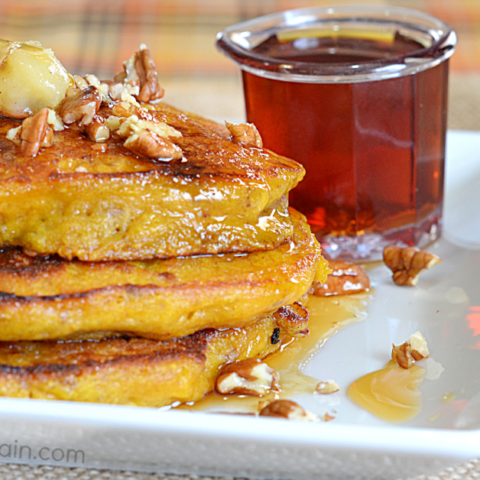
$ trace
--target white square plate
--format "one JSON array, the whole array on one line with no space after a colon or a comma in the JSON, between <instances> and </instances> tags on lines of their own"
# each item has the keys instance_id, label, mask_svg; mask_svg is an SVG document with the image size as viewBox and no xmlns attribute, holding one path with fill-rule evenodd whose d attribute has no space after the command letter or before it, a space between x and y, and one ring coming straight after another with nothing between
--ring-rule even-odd
<instances>
[{"instance_id":1,"label":"white square plate","mask_svg":"<svg viewBox=\"0 0 480 480\"><path fill-rule=\"evenodd\" d=\"M395 479L430 473L480 455L480 132L450 132L448 138L445 234L429 249L443 258L442 264L423 274L419 285L415 289L399 288L392 284L389 273L383 265L368 271L375 289L366 320L348 327L332 337L306 366L304 372L317 378L334 378L342 388L337 395L336 418L333 422L309 424L272 419L139 408L32 400L0 399L0 461L23 463L270 478L329 479ZM421 386L424 401L421 413L411 421L401 424L390 424L379 420L351 403L344 394L347 386L358 377L384 366L390 354L390 343L402 343L417 329L427 338L432 357L446 368L440 378L433 381L425 380ZM317 397L303 396L298 401L311 410L320 414L326 410ZM446 393L454 400L447 404L440 399Z\"/></svg>"}]
</instances>

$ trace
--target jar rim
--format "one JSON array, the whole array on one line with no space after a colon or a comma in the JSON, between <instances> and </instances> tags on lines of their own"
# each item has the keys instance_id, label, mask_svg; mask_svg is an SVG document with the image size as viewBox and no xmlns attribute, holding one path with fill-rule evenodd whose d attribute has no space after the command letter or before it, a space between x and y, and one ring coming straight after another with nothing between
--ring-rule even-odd
<instances>
[{"instance_id":1,"label":"jar rim","mask_svg":"<svg viewBox=\"0 0 480 480\"><path fill-rule=\"evenodd\" d=\"M217 48L243 70L263 77L285 81L307 83L350 83L381 80L414 74L433 67L448 59L454 52L457 41L455 31L446 23L435 17L420 11L398 7L372 6L326 6L302 8L275 13L259 17L232 25L217 34ZM296 30L301 31L316 26L350 21L372 27L376 21L377 26L396 26L403 29L415 27L420 32L431 37L431 44L422 48L400 56L364 61L358 64L332 63L318 64L271 57L251 50L252 41L257 43L278 33Z\"/></svg>"}]
</instances>

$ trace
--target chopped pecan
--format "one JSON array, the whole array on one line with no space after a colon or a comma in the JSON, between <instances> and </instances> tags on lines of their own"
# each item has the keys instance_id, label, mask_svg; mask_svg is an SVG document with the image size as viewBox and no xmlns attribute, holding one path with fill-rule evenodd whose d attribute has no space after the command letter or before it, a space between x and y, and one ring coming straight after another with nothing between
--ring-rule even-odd
<instances>
[{"instance_id":1,"label":"chopped pecan","mask_svg":"<svg viewBox=\"0 0 480 480\"><path fill-rule=\"evenodd\" d=\"M154 116L144 108L140 107L128 102L121 102L112 107L112 115L123 118L128 118L132 116L137 116L139 120L149 121L155 123L160 123L164 124L164 122L160 122L156 120ZM180 133L171 127L173 133L174 131ZM172 136L179 136L177 135L169 135Z\"/></svg>"},{"instance_id":2,"label":"chopped pecan","mask_svg":"<svg viewBox=\"0 0 480 480\"><path fill-rule=\"evenodd\" d=\"M104 102L109 103L110 101L109 90L109 86L107 83L99 81L98 77L92 74L90 74L85 76L85 79L87 83L87 85L93 86L97 88L100 94L103 103Z\"/></svg>"},{"instance_id":3,"label":"chopped pecan","mask_svg":"<svg viewBox=\"0 0 480 480\"><path fill-rule=\"evenodd\" d=\"M309 313L307 309L298 303L296 301L294 304L281 307L272 314L278 327L280 327L280 330L290 336L305 336L309 333L308 329Z\"/></svg>"},{"instance_id":4,"label":"chopped pecan","mask_svg":"<svg viewBox=\"0 0 480 480\"><path fill-rule=\"evenodd\" d=\"M182 151L180 148L167 138L163 138L152 132L146 130L136 134L130 135L124 144L125 147L137 155L150 158L161 159L168 161L174 159L181 159L183 155Z\"/></svg>"},{"instance_id":5,"label":"chopped pecan","mask_svg":"<svg viewBox=\"0 0 480 480\"><path fill-rule=\"evenodd\" d=\"M101 104L101 97L99 91L95 86L91 85L83 90L75 93L71 96L64 99L59 108L59 114L65 123L70 124L78 121L80 126L85 126L92 122L93 118L96 114Z\"/></svg>"},{"instance_id":6,"label":"chopped pecan","mask_svg":"<svg viewBox=\"0 0 480 480\"><path fill-rule=\"evenodd\" d=\"M164 89L159 85L157 71L150 52L146 47L141 46L140 50L135 53L134 66L139 78L140 88L137 97L138 101L145 103L160 99L164 96Z\"/></svg>"},{"instance_id":7,"label":"chopped pecan","mask_svg":"<svg viewBox=\"0 0 480 480\"><path fill-rule=\"evenodd\" d=\"M392 359L397 362L399 366L405 369L411 368L415 362L428 357L429 353L426 341L422 334L419 331L410 336L410 340L399 346L392 345Z\"/></svg>"},{"instance_id":8,"label":"chopped pecan","mask_svg":"<svg viewBox=\"0 0 480 480\"><path fill-rule=\"evenodd\" d=\"M92 122L88 124L85 128L86 133L91 140L95 142L102 142L107 140L110 135L110 129L106 126L103 118L97 115L93 117Z\"/></svg>"},{"instance_id":9,"label":"chopped pecan","mask_svg":"<svg viewBox=\"0 0 480 480\"><path fill-rule=\"evenodd\" d=\"M86 79L78 75L74 75L73 79L74 79L75 84L78 89L82 90L88 87L89 85L89 84Z\"/></svg>"},{"instance_id":10,"label":"chopped pecan","mask_svg":"<svg viewBox=\"0 0 480 480\"><path fill-rule=\"evenodd\" d=\"M158 135L159 136L166 139L173 138L178 138L183 135L177 130L164 122L143 120L139 119L137 115L131 115L125 120L120 120L120 127L117 132L118 135L122 137L127 137L133 134L138 134L142 131L147 130Z\"/></svg>"},{"instance_id":11,"label":"chopped pecan","mask_svg":"<svg viewBox=\"0 0 480 480\"><path fill-rule=\"evenodd\" d=\"M325 413L323 417L323 421L326 422L334 420L336 417L333 416L328 413Z\"/></svg>"},{"instance_id":12,"label":"chopped pecan","mask_svg":"<svg viewBox=\"0 0 480 480\"><path fill-rule=\"evenodd\" d=\"M107 117L105 121L106 125L109 129L109 130L114 131L119 129L121 125L121 121L122 119L116 116L112 115L108 117Z\"/></svg>"},{"instance_id":13,"label":"chopped pecan","mask_svg":"<svg viewBox=\"0 0 480 480\"><path fill-rule=\"evenodd\" d=\"M273 390L278 389L278 384L279 376L277 372L259 359L247 359L241 361L230 363L223 366L216 381L215 390L222 395L232 394L236 394L258 396L262 396Z\"/></svg>"},{"instance_id":14,"label":"chopped pecan","mask_svg":"<svg viewBox=\"0 0 480 480\"><path fill-rule=\"evenodd\" d=\"M66 92L65 96L66 98L71 97L80 93L81 91L81 89L80 89L75 86L71 87L69 87Z\"/></svg>"},{"instance_id":15,"label":"chopped pecan","mask_svg":"<svg viewBox=\"0 0 480 480\"><path fill-rule=\"evenodd\" d=\"M410 336L409 342L411 346L412 350L412 354L416 361L429 357L429 352L426 340L421 333L417 331Z\"/></svg>"},{"instance_id":16,"label":"chopped pecan","mask_svg":"<svg viewBox=\"0 0 480 480\"><path fill-rule=\"evenodd\" d=\"M312 284L313 290L313 294L317 296L322 296L345 295L358 293L366 291L370 288L370 281L368 276L364 270L359 265L351 264L347 262L339 261L329 261L329 266L332 270L324 284L314 280Z\"/></svg>"},{"instance_id":17,"label":"chopped pecan","mask_svg":"<svg viewBox=\"0 0 480 480\"><path fill-rule=\"evenodd\" d=\"M112 108L112 114L115 116L119 117L126 118L130 117L134 115L138 115L140 108L128 102L121 102L117 104Z\"/></svg>"},{"instance_id":18,"label":"chopped pecan","mask_svg":"<svg viewBox=\"0 0 480 480\"><path fill-rule=\"evenodd\" d=\"M48 119L49 113L48 108L45 107L32 117L27 118L23 121L20 136L21 141L20 148L22 153L27 156L36 156L41 147L49 147L53 142L53 129L48 123Z\"/></svg>"},{"instance_id":19,"label":"chopped pecan","mask_svg":"<svg viewBox=\"0 0 480 480\"><path fill-rule=\"evenodd\" d=\"M127 75L126 71L124 71L119 73L114 76L114 81L117 83L122 83L126 80L127 76Z\"/></svg>"},{"instance_id":20,"label":"chopped pecan","mask_svg":"<svg viewBox=\"0 0 480 480\"><path fill-rule=\"evenodd\" d=\"M322 382L322 381L318 383L315 389L315 393L319 394L323 394L325 395L334 393L339 391L340 389L339 385L334 381L333 380L329 380L326 382Z\"/></svg>"},{"instance_id":21,"label":"chopped pecan","mask_svg":"<svg viewBox=\"0 0 480 480\"><path fill-rule=\"evenodd\" d=\"M6 138L16 145L19 148L21 144L21 140L20 136L22 127L21 125L19 126L11 129L7 131Z\"/></svg>"},{"instance_id":22,"label":"chopped pecan","mask_svg":"<svg viewBox=\"0 0 480 480\"><path fill-rule=\"evenodd\" d=\"M399 366L405 369L410 369L413 365L415 360L412 355L411 348L408 342L406 342L399 346L392 345L392 359L397 362Z\"/></svg>"},{"instance_id":23,"label":"chopped pecan","mask_svg":"<svg viewBox=\"0 0 480 480\"><path fill-rule=\"evenodd\" d=\"M48 112L47 123L52 126L53 130L56 131L61 131L65 129L63 122L61 118L55 111L55 110L48 108Z\"/></svg>"},{"instance_id":24,"label":"chopped pecan","mask_svg":"<svg viewBox=\"0 0 480 480\"><path fill-rule=\"evenodd\" d=\"M140 107L140 105L137 101L135 97L133 95L134 92L130 93L129 90L125 89L121 92L120 96L120 100L123 102L128 102L138 107Z\"/></svg>"},{"instance_id":25,"label":"chopped pecan","mask_svg":"<svg viewBox=\"0 0 480 480\"><path fill-rule=\"evenodd\" d=\"M429 269L438 264L441 263L441 259L437 256L428 252L412 247L408 247L404 248L396 246L387 246L383 252L383 259L385 264L393 273L393 279L396 284L402 286L414 286L418 283L419 275L424 269Z\"/></svg>"},{"instance_id":26,"label":"chopped pecan","mask_svg":"<svg viewBox=\"0 0 480 480\"><path fill-rule=\"evenodd\" d=\"M297 403L290 400L276 400L263 407L259 414L260 416L277 417L291 420L310 421L315 421L317 420L316 416L306 410Z\"/></svg>"},{"instance_id":27,"label":"chopped pecan","mask_svg":"<svg viewBox=\"0 0 480 480\"><path fill-rule=\"evenodd\" d=\"M232 142L236 143L251 147L263 148L263 142L259 132L254 124L250 123L244 123L236 124L225 122L226 126L230 132L232 136Z\"/></svg>"},{"instance_id":28,"label":"chopped pecan","mask_svg":"<svg viewBox=\"0 0 480 480\"><path fill-rule=\"evenodd\" d=\"M104 82L108 84L108 92L111 99L116 100L120 100L122 92L125 90L123 83L115 82Z\"/></svg>"}]
</instances>

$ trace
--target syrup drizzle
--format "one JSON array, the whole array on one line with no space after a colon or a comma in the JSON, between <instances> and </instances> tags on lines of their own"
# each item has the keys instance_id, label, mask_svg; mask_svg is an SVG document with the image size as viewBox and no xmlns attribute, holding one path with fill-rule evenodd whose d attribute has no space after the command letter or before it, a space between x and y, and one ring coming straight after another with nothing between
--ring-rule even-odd
<instances>
[{"instance_id":1,"label":"syrup drizzle","mask_svg":"<svg viewBox=\"0 0 480 480\"><path fill-rule=\"evenodd\" d=\"M416 365L409 369L404 369L391 359L383 369L366 374L351 384L347 391L348 398L365 410L379 418L391 422L403 422L413 418L420 412L422 396L418 388L425 377L426 369Z\"/></svg>"},{"instance_id":2,"label":"syrup drizzle","mask_svg":"<svg viewBox=\"0 0 480 480\"><path fill-rule=\"evenodd\" d=\"M370 297L369 293L338 297L319 297L309 296L308 307L310 313L309 328L310 334L306 337L291 340L288 344L282 345L282 350L266 358L266 363L276 370L280 375L280 381L281 391L261 398L236 395L224 396L214 393L209 394L201 400L192 404L183 405L178 408L194 411L239 412L257 412L263 404L277 398L290 398L305 394L312 394L320 379L303 374L302 370L306 364L321 348L328 339L337 332L349 325L360 321L366 318L368 301Z\"/></svg>"}]
</instances>

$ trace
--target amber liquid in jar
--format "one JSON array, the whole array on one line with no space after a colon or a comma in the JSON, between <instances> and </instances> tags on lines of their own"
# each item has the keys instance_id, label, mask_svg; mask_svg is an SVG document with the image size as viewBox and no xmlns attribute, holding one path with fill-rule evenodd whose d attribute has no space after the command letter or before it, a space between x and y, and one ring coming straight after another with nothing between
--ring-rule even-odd
<instances>
[{"instance_id":1,"label":"amber liquid in jar","mask_svg":"<svg viewBox=\"0 0 480 480\"><path fill-rule=\"evenodd\" d=\"M302 163L307 171L306 177L289 195L290 204L306 215L313 231L322 242L331 237L379 234L388 242L388 235L409 245L422 244L421 236L431 240L439 233L442 208L446 118L446 97L448 60L436 66L412 75L383 80L352 83L301 83L269 79L243 71L243 78L248 122L255 123L263 138L265 147ZM300 38L282 42L272 36L252 50L267 56L288 61L351 66L386 58L399 58L395 63L401 63L404 55L424 48L418 42L397 33L388 41L346 37Z\"/></svg>"}]
</instances>

